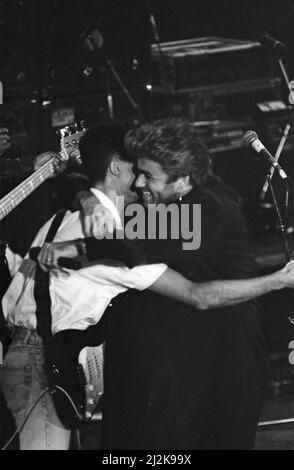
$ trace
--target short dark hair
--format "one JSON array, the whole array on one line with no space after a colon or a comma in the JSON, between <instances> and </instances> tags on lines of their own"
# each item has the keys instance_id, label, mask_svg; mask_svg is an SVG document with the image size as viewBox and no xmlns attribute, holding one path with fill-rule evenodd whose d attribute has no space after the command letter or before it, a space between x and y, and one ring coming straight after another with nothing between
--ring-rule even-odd
<instances>
[{"instance_id":1,"label":"short dark hair","mask_svg":"<svg viewBox=\"0 0 294 470\"><path fill-rule=\"evenodd\" d=\"M81 139L79 145L83 169L92 183L104 181L110 163L113 156L117 154L121 160L133 163L134 160L132 156L128 155L125 149L124 142L125 130L123 126L117 123L107 123L105 124L100 124L89 128Z\"/></svg>"},{"instance_id":2,"label":"short dark hair","mask_svg":"<svg viewBox=\"0 0 294 470\"><path fill-rule=\"evenodd\" d=\"M200 185L204 183L210 171L210 159L207 151L200 140L195 126L186 118L175 118L172 117L143 124L139 127L128 132L125 138L125 146L127 151L138 158L143 157L147 158L161 165L164 171L168 176L170 182L176 181L179 177L189 175L192 183Z\"/></svg>"}]
</instances>

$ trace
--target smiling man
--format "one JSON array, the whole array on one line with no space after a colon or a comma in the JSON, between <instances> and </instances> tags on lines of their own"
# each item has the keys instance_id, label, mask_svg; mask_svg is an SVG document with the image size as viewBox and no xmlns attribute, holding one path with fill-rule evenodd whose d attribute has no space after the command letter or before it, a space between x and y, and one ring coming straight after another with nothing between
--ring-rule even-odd
<instances>
[{"instance_id":1,"label":"smiling man","mask_svg":"<svg viewBox=\"0 0 294 470\"><path fill-rule=\"evenodd\" d=\"M110 449L248 449L254 446L255 434L266 386L266 356L264 342L259 326L255 302L247 302L236 306L208 310L204 314L192 308L146 291L139 294L135 292L124 294L114 311L107 346L106 379L104 410L104 447ZM194 204L201 204L201 245L198 250L186 251L182 248L183 239L146 240L144 244L148 262L165 262L172 268L193 281L200 283L208 281L251 278L255 275L255 264L248 249L246 228L236 196L211 174L209 157L200 142L195 127L188 120L171 118L143 125L127 134L125 141L128 153L136 157L137 175L135 185L142 195L143 203L188 205L192 221ZM127 321L123 314L127 307L128 311Z\"/></svg>"}]
</instances>

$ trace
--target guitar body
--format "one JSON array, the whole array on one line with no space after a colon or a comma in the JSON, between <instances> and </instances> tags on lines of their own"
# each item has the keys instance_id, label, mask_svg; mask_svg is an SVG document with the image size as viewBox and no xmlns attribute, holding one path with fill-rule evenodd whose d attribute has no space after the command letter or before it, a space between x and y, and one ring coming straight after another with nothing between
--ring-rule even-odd
<instances>
[{"instance_id":1,"label":"guitar body","mask_svg":"<svg viewBox=\"0 0 294 470\"><path fill-rule=\"evenodd\" d=\"M103 344L106 334L106 323L103 316L98 324L84 331L76 330L66 330L58 333L51 339L48 347L45 351L47 376L49 385L57 413L63 424L70 429L78 427L82 423L91 419L103 394ZM75 411L66 394L71 398L78 412L78 417Z\"/></svg>"}]
</instances>

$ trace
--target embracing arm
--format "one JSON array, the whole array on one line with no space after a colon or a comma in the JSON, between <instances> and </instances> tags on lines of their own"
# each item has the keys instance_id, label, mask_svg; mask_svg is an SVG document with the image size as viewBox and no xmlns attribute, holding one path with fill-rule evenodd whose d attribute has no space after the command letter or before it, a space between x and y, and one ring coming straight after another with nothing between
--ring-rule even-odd
<instances>
[{"instance_id":1,"label":"embracing arm","mask_svg":"<svg viewBox=\"0 0 294 470\"><path fill-rule=\"evenodd\" d=\"M288 287L289 288L294 288L294 261L292 261L281 270L269 275L255 278L239 280L225 280L197 283L190 281L177 272L169 268L163 273L159 279L148 288L155 293L169 297L180 302L183 302L201 310L211 309L226 306L230 306L242 303L273 291Z\"/></svg>"},{"instance_id":2,"label":"embracing arm","mask_svg":"<svg viewBox=\"0 0 294 470\"><path fill-rule=\"evenodd\" d=\"M169 268L148 288L154 292L193 306L196 308L203 310L226 306L231 306L237 304L242 303L275 290L279 290L283 288L294 288L294 260L279 271L269 275L255 278L239 280L219 280L200 283L196 283L189 280L177 272ZM86 253L85 244L78 241L55 243L47 243L43 246L38 258L40 265L44 269L58 268L58 257L75 257ZM109 257L119 259L127 263L129 254L119 251L119 240L110 240L116 244L108 246L116 246L117 252L115 257L113 251L109 250L107 254L103 248L105 243L101 243L100 259ZM99 241L96 240L97 257L99 258L98 254ZM50 265L48 265L48 257L50 260Z\"/></svg>"}]
</instances>

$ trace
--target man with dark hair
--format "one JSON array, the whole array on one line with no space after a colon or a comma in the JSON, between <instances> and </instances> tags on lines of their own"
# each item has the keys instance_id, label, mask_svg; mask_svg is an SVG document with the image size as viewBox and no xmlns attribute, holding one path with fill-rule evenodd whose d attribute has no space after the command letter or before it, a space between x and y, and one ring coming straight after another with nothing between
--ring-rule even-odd
<instances>
[{"instance_id":1,"label":"man with dark hair","mask_svg":"<svg viewBox=\"0 0 294 470\"><path fill-rule=\"evenodd\" d=\"M161 165L162 170L168 175L170 181L175 181L180 177L184 177L189 175L190 181L193 185L200 185L204 184L210 172L210 160L207 152L205 148L199 140L196 129L187 119L182 119L168 118L163 121L156 121L155 123L145 124L138 128L133 129L128 132L125 139L125 143L128 153L137 158L145 158L153 161Z\"/></svg>"},{"instance_id":2,"label":"man with dark hair","mask_svg":"<svg viewBox=\"0 0 294 470\"><path fill-rule=\"evenodd\" d=\"M22 450L56 450L67 449L69 445L70 430L64 426L56 412L50 392L41 399L40 394L47 388L47 379L43 366L44 349L42 339L39 334L43 326L38 323L37 318L38 303L36 295L36 263L26 256L14 277L2 301L3 311L8 324L13 330L12 342L5 357L4 364L0 366L0 385L8 407L14 417L17 427L21 426L33 404L37 403L20 433L20 446ZM83 330L98 322L112 298L130 288L145 289L152 285L166 270L167 266L162 264L139 266L132 269L127 268L121 261L93 265L89 264L83 269L66 273L62 271L50 273L49 288L52 322L51 328L53 334L66 329ZM92 181L92 192L99 203L96 212L98 223L97 236L120 227L121 221L119 212L115 204L116 198L123 194L127 200L136 199L136 194L132 192L131 187L134 177L132 170L132 162L120 154L123 144L123 132L116 125L109 125L87 131L81 142L82 158L85 172ZM79 212L66 211L55 237L56 241L67 240L73 237L83 238L83 231ZM39 231L31 247L42 246L52 223L52 218ZM92 150L98 147L100 153L94 154Z\"/></svg>"},{"instance_id":3,"label":"man with dark hair","mask_svg":"<svg viewBox=\"0 0 294 470\"><path fill-rule=\"evenodd\" d=\"M165 298L157 291L139 293L133 290L113 302L106 347L105 390L103 417L103 449L249 449L254 447L256 427L260 414L267 381L267 362L263 337L260 331L255 303L247 300L270 290L270 278L255 279L255 265L248 248L245 224L237 201L230 190L211 174L208 156L199 142L195 127L186 119L167 119L143 125L129 132L125 140L128 153L136 156L137 177L135 184L146 207L160 203L188 206L192 222L194 204L201 204L201 247L197 250L183 250L183 238L142 240L147 262L163 262L192 281L196 282L197 290L206 300L206 311L203 315L201 304L186 305L175 300L183 300L184 295L176 293L178 285L174 284L174 301ZM87 240L66 244L45 246L40 255L40 264L47 268L45 259L48 253L54 258L53 267L56 267L58 256L75 256L78 249L85 250L90 260L95 258L95 249L99 248L99 241ZM243 301L239 306L231 306Z\"/></svg>"}]
</instances>

